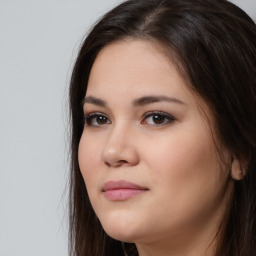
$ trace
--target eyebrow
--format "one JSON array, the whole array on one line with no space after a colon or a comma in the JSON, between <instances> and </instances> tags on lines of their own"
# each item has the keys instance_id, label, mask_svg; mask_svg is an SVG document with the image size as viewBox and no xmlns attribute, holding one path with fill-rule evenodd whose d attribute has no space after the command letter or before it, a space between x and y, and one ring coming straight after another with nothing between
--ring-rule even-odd
<instances>
[{"instance_id":1,"label":"eyebrow","mask_svg":"<svg viewBox=\"0 0 256 256\"><path fill-rule=\"evenodd\" d=\"M161 102L166 102L175 103L183 105L185 105L186 104L182 101L174 97L160 96L148 95L150 96L144 96L137 99L133 100L132 104L135 106L143 106L154 103ZM87 103L96 105L101 107L105 107L107 106L107 102L103 100L92 96L88 96L83 99L82 104L83 105Z\"/></svg>"},{"instance_id":2,"label":"eyebrow","mask_svg":"<svg viewBox=\"0 0 256 256\"><path fill-rule=\"evenodd\" d=\"M87 103L92 104L103 107L107 106L107 104L104 100L91 96L87 97L85 97L82 102L82 106L83 105Z\"/></svg>"},{"instance_id":3,"label":"eyebrow","mask_svg":"<svg viewBox=\"0 0 256 256\"><path fill-rule=\"evenodd\" d=\"M133 105L138 106L142 106L154 103L161 102L166 102L175 103L183 105L185 105L186 104L182 101L174 97L160 96L145 96L134 100L133 103Z\"/></svg>"}]
</instances>

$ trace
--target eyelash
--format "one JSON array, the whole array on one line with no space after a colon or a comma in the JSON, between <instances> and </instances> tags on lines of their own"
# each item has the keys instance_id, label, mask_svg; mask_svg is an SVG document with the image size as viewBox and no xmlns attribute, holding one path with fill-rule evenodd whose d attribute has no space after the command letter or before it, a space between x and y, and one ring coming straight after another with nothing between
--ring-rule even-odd
<instances>
[{"instance_id":1,"label":"eyelash","mask_svg":"<svg viewBox=\"0 0 256 256\"><path fill-rule=\"evenodd\" d=\"M151 117L152 119L155 115L155 117L159 117L164 119L165 121L166 122L159 124L161 123L157 124L150 124L148 125L157 126L163 126L176 120L175 119L172 115L171 115L164 112L158 111L154 111L150 112L147 112L144 116L142 122L142 124L148 124L143 120L147 120L146 119Z\"/></svg>"},{"instance_id":2,"label":"eyelash","mask_svg":"<svg viewBox=\"0 0 256 256\"><path fill-rule=\"evenodd\" d=\"M147 112L143 117L141 124L147 124L153 126L163 126L175 121L175 118L171 115L164 112L158 111L154 111L150 112ZM100 127L106 125L111 124L111 122L109 118L104 114L99 112L94 112L84 116L84 124L85 124L90 127ZM153 118L156 117L160 117L160 123L153 123L151 124L145 121L145 120L149 118ZM102 124L97 123L99 122L99 119L97 122L97 118L103 118L103 122ZM97 124L93 124L94 120ZM163 119L164 121L165 122L161 123Z\"/></svg>"},{"instance_id":3,"label":"eyelash","mask_svg":"<svg viewBox=\"0 0 256 256\"><path fill-rule=\"evenodd\" d=\"M111 123L108 117L102 113L98 112L94 112L89 114L88 114L84 116L84 124L85 124L90 127L98 127ZM106 118L106 119L108 123L104 124L99 124L97 125L91 123L95 120L94 119L98 118L103 118L101 117Z\"/></svg>"}]
</instances>

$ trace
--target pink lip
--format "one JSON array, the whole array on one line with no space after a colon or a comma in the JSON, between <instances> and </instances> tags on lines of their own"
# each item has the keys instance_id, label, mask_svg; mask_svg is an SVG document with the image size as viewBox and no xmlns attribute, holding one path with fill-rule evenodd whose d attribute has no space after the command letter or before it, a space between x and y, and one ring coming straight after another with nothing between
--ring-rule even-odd
<instances>
[{"instance_id":1,"label":"pink lip","mask_svg":"<svg viewBox=\"0 0 256 256\"><path fill-rule=\"evenodd\" d=\"M112 201L123 201L128 199L132 197L148 191L148 189L132 183L122 180L118 181L108 181L108 182L104 184L103 190L102 190L107 199L111 200Z\"/></svg>"}]
</instances>

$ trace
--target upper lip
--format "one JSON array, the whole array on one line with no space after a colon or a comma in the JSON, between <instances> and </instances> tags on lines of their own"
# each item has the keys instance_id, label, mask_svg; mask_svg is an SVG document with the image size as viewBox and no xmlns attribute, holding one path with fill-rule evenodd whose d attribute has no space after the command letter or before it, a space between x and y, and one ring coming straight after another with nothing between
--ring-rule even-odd
<instances>
[{"instance_id":1,"label":"upper lip","mask_svg":"<svg viewBox=\"0 0 256 256\"><path fill-rule=\"evenodd\" d=\"M103 192L110 190L126 189L143 190L149 190L146 188L141 186L124 180L120 180L116 181L111 180L111 181L106 182L103 187Z\"/></svg>"}]
</instances>

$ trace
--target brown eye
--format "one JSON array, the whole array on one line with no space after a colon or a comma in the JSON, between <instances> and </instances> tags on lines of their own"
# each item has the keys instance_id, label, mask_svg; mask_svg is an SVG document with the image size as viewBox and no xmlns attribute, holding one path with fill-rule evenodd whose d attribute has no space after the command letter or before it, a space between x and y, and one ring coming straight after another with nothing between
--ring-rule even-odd
<instances>
[{"instance_id":1,"label":"brown eye","mask_svg":"<svg viewBox=\"0 0 256 256\"><path fill-rule=\"evenodd\" d=\"M164 123L164 122L166 118L167 117L165 117L161 115L153 115L152 117L152 121L156 124L160 124Z\"/></svg>"},{"instance_id":2,"label":"brown eye","mask_svg":"<svg viewBox=\"0 0 256 256\"><path fill-rule=\"evenodd\" d=\"M158 126L164 125L174 121L175 120L174 117L166 113L162 112L154 112L152 113L147 113L144 118L142 122L142 124L148 124Z\"/></svg>"},{"instance_id":3,"label":"brown eye","mask_svg":"<svg viewBox=\"0 0 256 256\"><path fill-rule=\"evenodd\" d=\"M94 118L97 120L95 120L97 124L102 125L107 123L108 119L104 116L98 116Z\"/></svg>"},{"instance_id":4,"label":"brown eye","mask_svg":"<svg viewBox=\"0 0 256 256\"><path fill-rule=\"evenodd\" d=\"M105 126L103 125L109 124L111 123L109 119L104 115L99 113L92 113L84 117L85 122L87 125L88 126L94 126L96 127L101 126Z\"/></svg>"}]
</instances>

